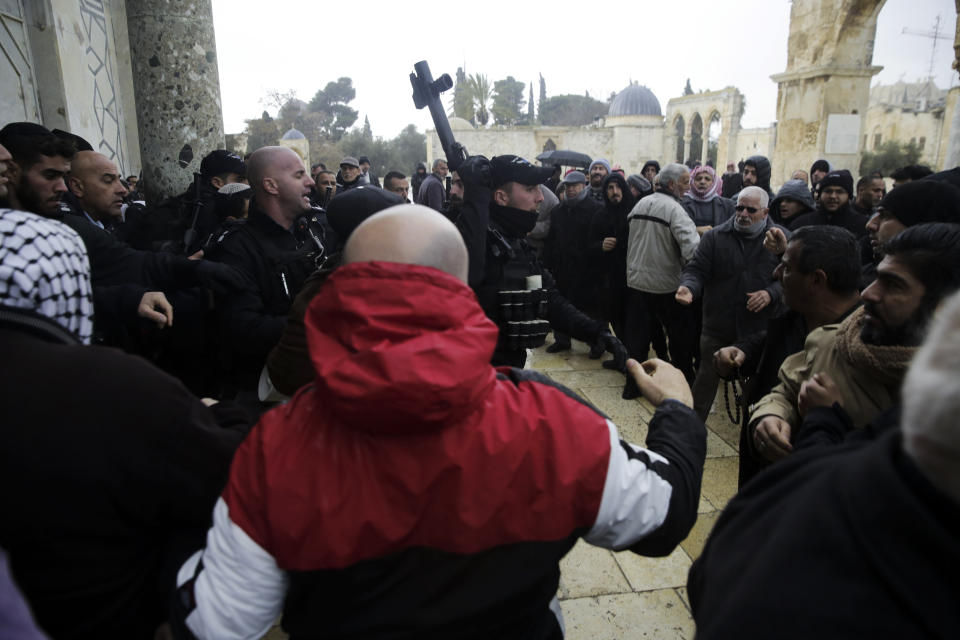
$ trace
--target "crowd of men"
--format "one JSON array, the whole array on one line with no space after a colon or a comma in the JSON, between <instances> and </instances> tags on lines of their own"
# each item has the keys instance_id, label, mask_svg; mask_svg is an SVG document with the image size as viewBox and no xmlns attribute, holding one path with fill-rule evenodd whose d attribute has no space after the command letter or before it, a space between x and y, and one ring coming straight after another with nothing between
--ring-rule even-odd
<instances>
[{"instance_id":1,"label":"crowd of men","mask_svg":"<svg viewBox=\"0 0 960 640\"><path fill-rule=\"evenodd\" d=\"M581 167L535 166L517 155L452 159L376 176L367 157L343 157L336 173L283 147L263 147L245 157L213 149L183 194L145 203L138 182L76 135L25 122L0 128L0 344L3 426L0 430L0 603L0 636L14 638L260 638L279 618L290 637L448 637L563 638L563 620L558 603L559 561L580 538L605 548L668 556L696 522L707 430L720 382L733 385L740 416L740 493L729 503L689 576L690 599L700 638L811 637L833 634L951 637L959 626L956 527L960 510L960 330L960 168L940 173L908 166L890 176L853 176L821 159L773 191L769 159L754 155L720 176L710 164L646 162L635 175L600 157ZM552 333L551 353L567 351L575 338L625 377L624 398L643 396L656 407L645 444L622 441L615 423L576 394L524 365Z\"/></svg>"}]
</instances>

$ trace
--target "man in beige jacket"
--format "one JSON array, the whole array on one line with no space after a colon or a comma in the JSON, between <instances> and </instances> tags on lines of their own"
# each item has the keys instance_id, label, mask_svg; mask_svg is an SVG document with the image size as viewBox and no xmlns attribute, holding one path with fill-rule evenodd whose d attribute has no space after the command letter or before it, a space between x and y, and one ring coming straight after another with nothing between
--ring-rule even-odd
<instances>
[{"instance_id":1,"label":"man in beige jacket","mask_svg":"<svg viewBox=\"0 0 960 640\"><path fill-rule=\"evenodd\" d=\"M960 287L960 226L938 223L915 226L901 233L887 244L884 258L878 266L876 281L861 293L864 305L841 323L826 325L810 333L803 351L786 358L779 372L780 383L751 409L751 425L753 445L762 456L772 462L792 452L791 440L808 409L838 403L847 413L856 427L863 427L881 412L899 402L899 388L911 359L926 333L927 325L941 300Z\"/></svg>"}]
</instances>

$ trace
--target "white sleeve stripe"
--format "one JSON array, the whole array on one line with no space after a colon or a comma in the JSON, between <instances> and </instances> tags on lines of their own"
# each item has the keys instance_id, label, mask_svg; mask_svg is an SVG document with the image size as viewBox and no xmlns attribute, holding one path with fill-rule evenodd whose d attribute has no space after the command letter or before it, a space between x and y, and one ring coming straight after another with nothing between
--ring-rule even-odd
<instances>
[{"instance_id":1,"label":"white sleeve stripe","mask_svg":"<svg viewBox=\"0 0 960 640\"><path fill-rule=\"evenodd\" d=\"M667 518L673 486L641 460L628 456L621 445L617 427L607 419L610 438L610 454L602 501L594 524L584 538L589 543L610 549L622 549L630 546L659 527ZM669 464L665 458L649 450L630 445L637 453L645 455L653 462Z\"/></svg>"},{"instance_id":2,"label":"white sleeve stripe","mask_svg":"<svg viewBox=\"0 0 960 640\"><path fill-rule=\"evenodd\" d=\"M208 532L206 549L192 556L181 568L177 577L178 588L194 577L198 563L202 560L204 566L193 585L196 607L186 618L186 625L197 638L224 640L261 638L270 628L280 614L287 588L287 575L277 565L275 559L255 542L238 526L230 520L226 503L220 498L215 505L213 526Z\"/></svg>"}]
</instances>

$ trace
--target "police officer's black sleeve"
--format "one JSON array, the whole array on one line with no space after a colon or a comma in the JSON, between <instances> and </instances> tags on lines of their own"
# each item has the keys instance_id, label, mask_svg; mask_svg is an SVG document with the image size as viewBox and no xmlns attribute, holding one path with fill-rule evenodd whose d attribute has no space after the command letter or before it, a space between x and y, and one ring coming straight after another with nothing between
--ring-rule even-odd
<instances>
[{"instance_id":1,"label":"police officer's black sleeve","mask_svg":"<svg viewBox=\"0 0 960 640\"><path fill-rule=\"evenodd\" d=\"M606 324L591 318L578 309L557 290L554 279L547 269L542 269L542 284L548 291L548 311L549 321L552 328L589 344L594 344L599 336L606 330Z\"/></svg>"},{"instance_id":2,"label":"police officer's black sleeve","mask_svg":"<svg viewBox=\"0 0 960 640\"><path fill-rule=\"evenodd\" d=\"M154 290L182 288L199 285L195 261L171 254L136 250L121 242L105 231L76 216L66 215L62 220L79 234L85 245L90 261L92 283L94 287L105 285L140 285Z\"/></svg>"},{"instance_id":3,"label":"police officer's black sleeve","mask_svg":"<svg viewBox=\"0 0 960 640\"><path fill-rule=\"evenodd\" d=\"M287 319L286 314L273 314L266 309L264 303L264 295L261 290L262 282L257 277L256 258L249 253L242 242L230 242L230 237L219 246L217 261L230 266L250 277L249 287L216 298L217 314L220 320L220 325L232 350L241 354L252 355L264 360L269 352L280 340Z\"/></svg>"},{"instance_id":4,"label":"police officer's black sleeve","mask_svg":"<svg viewBox=\"0 0 960 640\"><path fill-rule=\"evenodd\" d=\"M464 191L464 201L461 212L456 224L466 245L469 257L468 280L468 285L475 289L482 283L485 270L487 231L489 224L489 207L491 196L491 190L487 186L465 182Z\"/></svg>"}]
</instances>

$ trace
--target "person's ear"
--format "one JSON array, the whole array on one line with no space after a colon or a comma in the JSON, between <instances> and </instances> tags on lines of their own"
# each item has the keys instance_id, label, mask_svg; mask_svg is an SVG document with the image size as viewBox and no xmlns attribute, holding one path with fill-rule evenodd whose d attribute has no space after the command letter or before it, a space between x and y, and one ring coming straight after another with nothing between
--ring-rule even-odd
<instances>
[{"instance_id":1,"label":"person's ear","mask_svg":"<svg viewBox=\"0 0 960 640\"><path fill-rule=\"evenodd\" d=\"M225 185L224 180L217 176L213 176L210 181L211 186L218 190Z\"/></svg>"},{"instance_id":2,"label":"person's ear","mask_svg":"<svg viewBox=\"0 0 960 640\"><path fill-rule=\"evenodd\" d=\"M83 198L84 190L83 182L75 176L71 175L66 178L66 183L67 187L71 193L79 198Z\"/></svg>"},{"instance_id":3,"label":"person's ear","mask_svg":"<svg viewBox=\"0 0 960 640\"><path fill-rule=\"evenodd\" d=\"M496 189L493 193L495 203L500 206L508 206L509 198L506 192L501 189Z\"/></svg>"},{"instance_id":4,"label":"person's ear","mask_svg":"<svg viewBox=\"0 0 960 640\"><path fill-rule=\"evenodd\" d=\"M274 178L268 177L262 180L262 186L264 191L269 194L273 195L277 195L279 192L277 181Z\"/></svg>"}]
</instances>

